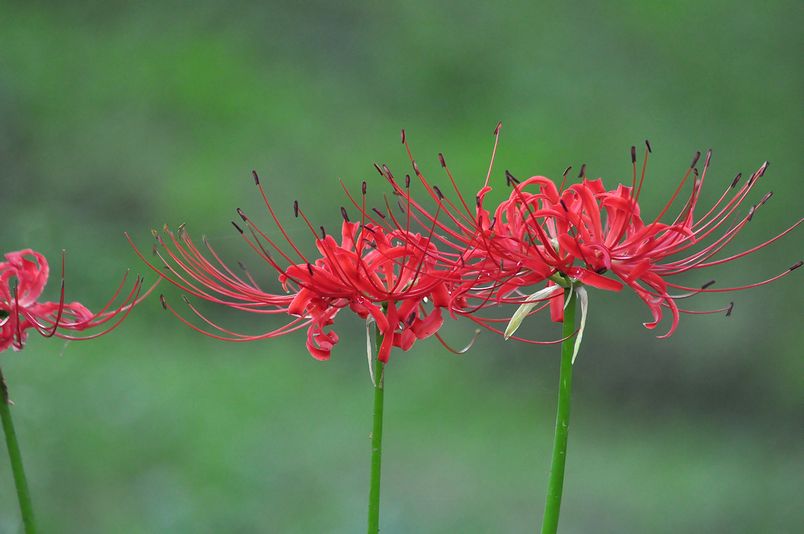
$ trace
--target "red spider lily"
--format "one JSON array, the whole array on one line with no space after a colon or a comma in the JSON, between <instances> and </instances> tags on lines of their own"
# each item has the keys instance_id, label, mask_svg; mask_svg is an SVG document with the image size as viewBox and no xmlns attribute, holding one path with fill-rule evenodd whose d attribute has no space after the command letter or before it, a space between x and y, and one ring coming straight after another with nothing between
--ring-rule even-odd
<instances>
[{"instance_id":1,"label":"red spider lily","mask_svg":"<svg viewBox=\"0 0 804 534\"><path fill-rule=\"evenodd\" d=\"M241 210L237 210L246 227L232 223L250 248L276 272L285 292L277 294L263 290L241 264L242 274L238 274L223 261L207 240L203 240L205 252L201 251L182 226L176 234L165 227L165 238L154 232L160 246L153 248L165 270L148 261L132 242L137 253L155 272L188 294L238 310L264 314L286 314L292 318L282 326L260 334L252 335L231 331L210 320L186 299L189 309L206 325L201 328L179 314L162 296L163 306L192 328L216 339L239 342L270 338L307 328L307 349L318 360L327 360L339 337L334 331L328 330L340 310L347 307L362 318L376 323L383 340L377 358L386 363L393 345L407 351L416 340L436 335L443 321L441 309L449 304L448 283L452 266L440 260L431 236L386 228L367 215L365 203L366 183L363 188L360 223L350 221L345 208L341 208L343 219L340 244L320 226L320 235L298 204L294 201L294 215L303 219L315 240L318 256L310 260L290 237L277 216L256 173L254 179L271 217L286 243L284 249Z\"/></svg>"},{"instance_id":2,"label":"red spider lily","mask_svg":"<svg viewBox=\"0 0 804 534\"><path fill-rule=\"evenodd\" d=\"M766 171L768 164L764 164L739 188L740 174L731 182L717 201L702 216L696 216L701 191L710 165L711 151L707 151L701 173L695 168L701 153L696 155L671 198L653 220L643 221L638 202L644 179L650 145L646 143L647 148L641 174L637 182L636 150L632 147L633 178L631 186L619 185L615 190L606 190L600 179L590 180L581 174L583 181L564 189L546 178L534 177L514 185L511 195L496 211L497 225L494 233L489 233L488 239L505 242L511 258L542 274L546 267L559 274L547 285L579 283L606 290L618 291L627 285L647 304L654 318L644 326L653 330L663 318L663 309L669 309L672 316L670 328L661 338L671 336L678 325L680 314L732 313L733 303L716 310L696 311L679 308L677 301L697 294L729 292L758 287L779 279L802 265L801 261L781 273L766 280L738 287L712 288L714 280L694 289L669 281L672 276L720 265L742 258L775 242L801 224L801 219L774 237L745 251L720 259L714 259L745 227L773 194L769 192L740 216L737 211ZM676 216L668 223L661 222L692 175L693 179L692 191ZM559 321L563 318L563 292L557 290L551 303L552 318ZM673 289L682 290L684 294L670 294ZM612 273L616 278L609 278L605 273Z\"/></svg>"},{"instance_id":3,"label":"red spider lily","mask_svg":"<svg viewBox=\"0 0 804 534\"><path fill-rule=\"evenodd\" d=\"M37 302L49 278L49 265L44 256L30 249L5 254L5 261L0 262L0 353L10 347L16 351L21 350L26 342L29 329L34 329L45 337L57 337L69 340L83 340L92 339L110 332L119 326L134 306L151 291L141 295L143 280L138 276L131 290L119 306L113 307L126 283L126 274L111 299L99 312L93 313L80 302L65 303L64 260L62 255L61 285L59 302ZM78 336L68 333L100 328L105 327L100 331L84 336Z\"/></svg>"}]
</instances>

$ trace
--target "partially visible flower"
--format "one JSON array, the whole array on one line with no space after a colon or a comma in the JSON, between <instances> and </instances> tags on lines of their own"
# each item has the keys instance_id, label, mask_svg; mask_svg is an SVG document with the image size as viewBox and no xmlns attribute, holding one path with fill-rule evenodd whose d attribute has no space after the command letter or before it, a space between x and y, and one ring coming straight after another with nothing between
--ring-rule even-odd
<instances>
[{"instance_id":1,"label":"partially visible flower","mask_svg":"<svg viewBox=\"0 0 804 534\"><path fill-rule=\"evenodd\" d=\"M118 306L113 307L125 284L127 274L109 302L99 312L93 312L79 302L65 303L64 260L62 256L62 266L60 298L59 302L40 302L39 299L49 278L49 265L44 256L30 249L5 254L5 261L0 262L0 353L10 347L16 351L21 350L26 342L29 330L33 329L45 337L57 337L69 340L82 340L95 338L114 330L126 317L136 303L146 296L148 291L140 297L143 281L139 276L129 293ZM103 330L84 336L77 336L71 333L100 328Z\"/></svg>"},{"instance_id":2,"label":"partially visible flower","mask_svg":"<svg viewBox=\"0 0 804 534\"><path fill-rule=\"evenodd\" d=\"M139 255L155 272L185 292L196 297L242 311L274 315L285 315L289 318L283 326L255 335L243 334L224 328L201 313L189 300L185 301L193 314L205 324L203 328L183 317L162 297L162 304L193 329L217 339L242 342L274 337L307 328L307 350L318 360L327 360L340 337L330 329L339 310L348 308L365 320L375 323L384 338L376 357L383 362L388 361L392 346L407 350L418 340L436 334L443 321L441 309L449 305L449 280L453 275L452 264L440 257L431 235L424 235L381 223L386 216L377 210L382 216L379 223L365 209L366 186L364 182L362 204L354 203L361 211L361 222L351 222L345 208L341 208L343 218L340 243L322 228L317 232L298 204L294 202L294 215L304 220L314 238L318 256L309 258L290 237L279 220L256 173L254 179L272 218L287 245L283 247L257 226L241 209L237 211L245 226L232 223L252 250L277 274L285 293L265 291L241 264L241 275L225 264L207 240L202 241L207 252L202 252L182 226L177 233L165 228L163 236L153 232L159 244L154 251L163 265L163 269L147 260L132 242Z\"/></svg>"}]
</instances>

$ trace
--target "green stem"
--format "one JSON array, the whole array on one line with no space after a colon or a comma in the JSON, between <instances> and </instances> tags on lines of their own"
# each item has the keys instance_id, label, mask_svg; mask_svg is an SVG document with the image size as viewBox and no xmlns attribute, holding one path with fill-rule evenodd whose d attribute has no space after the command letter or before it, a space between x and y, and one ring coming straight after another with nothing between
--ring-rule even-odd
<instances>
[{"instance_id":1,"label":"green stem","mask_svg":"<svg viewBox=\"0 0 804 534\"><path fill-rule=\"evenodd\" d=\"M552 460L544 515L541 534L553 534L557 532L563 487L569 427L571 393L572 381L572 361L575 339L572 335L575 331L575 311L577 299L571 289L566 289L565 294L566 304L564 312L563 335L567 339L562 342L558 400Z\"/></svg>"},{"instance_id":2,"label":"green stem","mask_svg":"<svg viewBox=\"0 0 804 534\"><path fill-rule=\"evenodd\" d=\"M6 440L7 448L18 497L19 505L26 533L31 534L36 532L32 504L23 465L20 448L17 440L10 409L11 402L8 393L7 384L0 368L0 416Z\"/></svg>"},{"instance_id":3,"label":"green stem","mask_svg":"<svg viewBox=\"0 0 804 534\"><path fill-rule=\"evenodd\" d=\"M379 532L379 515L381 468L382 444L384 393L384 364L375 358L374 375L374 391L373 426L371 437L371 477L369 499L368 528L368 534L375 534ZM376 353L378 353L383 340L383 334L377 328L376 335Z\"/></svg>"}]
</instances>

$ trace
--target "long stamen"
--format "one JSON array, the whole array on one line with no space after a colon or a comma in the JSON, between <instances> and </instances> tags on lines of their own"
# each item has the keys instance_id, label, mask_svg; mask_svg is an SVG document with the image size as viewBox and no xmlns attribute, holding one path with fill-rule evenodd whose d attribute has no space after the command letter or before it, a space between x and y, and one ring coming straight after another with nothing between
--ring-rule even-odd
<instances>
[{"instance_id":1,"label":"long stamen","mask_svg":"<svg viewBox=\"0 0 804 534\"><path fill-rule=\"evenodd\" d=\"M502 121L499 121L494 131L494 138L495 138L491 156L488 170L484 184L484 187L488 186L494 163L499 142L500 133L502 125Z\"/></svg>"}]
</instances>

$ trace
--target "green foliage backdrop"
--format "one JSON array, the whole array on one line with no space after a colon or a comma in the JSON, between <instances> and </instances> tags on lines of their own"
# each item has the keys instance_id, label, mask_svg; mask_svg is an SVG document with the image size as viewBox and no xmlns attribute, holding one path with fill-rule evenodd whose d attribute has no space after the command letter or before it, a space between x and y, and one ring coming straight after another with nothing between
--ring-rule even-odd
<instances>
[{"instance_id":1,"label":"green foliage backdrop","mask_svg":"<svg viewBox=\"0 0 804 534\"><path fill-rule=\"evenodd\" d=\"M440 177L436 153L442 150L468 192L483 180L496 121L505 123L494 182L503 191L503 171L557 177L566 166L584 163L611 186L629 177L628 147L650 137L654 146L643 210L654 214L672 191L695 149L714 148L709 199L739 171L751 172L766 159L772 162L765 184L777 193L740 240L745 249L799 218L804 75L800 59L804 13L799 2L547 3L429 2L212 2L189 3L3 2L0 6L0 252L31 246L56 259L62 247L68 251L68 297L101 306L126 268L144 270L121 236L127 230L148 250L151 227L182 224L259 270L228 224L236 207L260 213L248 172L258 169L286 217L297 197L321 224L337 225L341 178L353 188L366 178L377 199L384 187L370 165L375 161L406 168L398 130L405 126L424 172ZM43 529L50 532L355 532L363 529L367 491L371 392L361 325L345 316L339 320L345 338L327 363L314 362L304 350L303 335L236 347L188 333L151 298L115 334L84 344L32 339L24 352L0 354L15 402L18 428ZM649 314L637 300L593 292L588 340L579 357L562 531L571 532L793 532L803 521L798 495L804 475L802 445L801 282L796 275L770 287L737 295L734 317L685 318L673 339L658 340L640 324ZM430 341L394 356L387 373L383 532L529 532L538 525L549 460L558 350L509 344L484 334L473 351L457 358ZM771 249L716 274L723 286L770 277L801 258L800 231ZM0 462L0 533L15 533L19 528L8 464ZM544 318L524 326L544 338L555 338L559 329ZM471 327L455 324L446 333L457 345L471 336ZM257 332L260 323L221 315Z\"/></svg>"}]
</instances>

